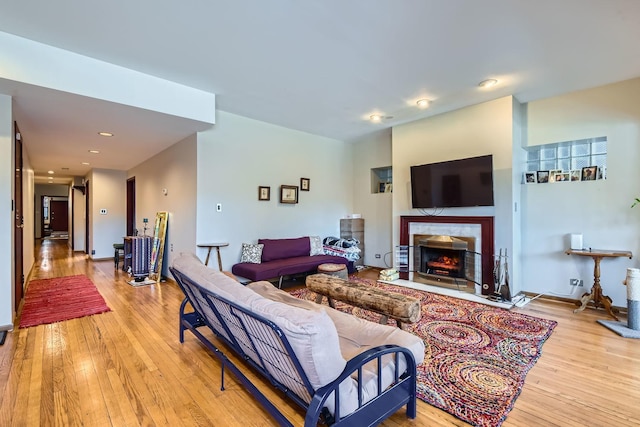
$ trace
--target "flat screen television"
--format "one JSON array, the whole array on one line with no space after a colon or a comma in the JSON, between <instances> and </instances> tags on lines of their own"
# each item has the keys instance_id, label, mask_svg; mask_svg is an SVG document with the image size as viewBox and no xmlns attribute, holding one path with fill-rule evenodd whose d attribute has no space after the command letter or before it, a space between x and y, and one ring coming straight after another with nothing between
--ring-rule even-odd
<instances>
[{"instance_id":1,"label":"flat screen television","mask_svg":"<svg viewBox=\"0 0 640 427\"><path fill-rule=\"evenodd\" d=\"M412 208L418 208L489 206L494 206L493 183L493 174L492 155L486 155L477 157L413 166L411 168Z\"/></svg>"}]
</instances>

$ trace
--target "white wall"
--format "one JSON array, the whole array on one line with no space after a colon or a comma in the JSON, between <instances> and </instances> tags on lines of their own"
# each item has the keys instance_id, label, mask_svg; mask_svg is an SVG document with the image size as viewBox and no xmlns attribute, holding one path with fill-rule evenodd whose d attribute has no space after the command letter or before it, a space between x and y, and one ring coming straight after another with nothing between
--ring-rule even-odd
<instances>
[{"instance_id":1,"label":"white wall","mask_svg":"<svg viewBox=\"0 0 640 427\"><path fill-rule=\"evenodd\" d=\"M601 262L601 283L604 294L612 298L614 305L626 307L626 288L620 283L625 277L627 267L639 267L637 259L640 254L640 208L629 209L634 199L640 195L640 88L640 78L529 103L527 107L527 146L604 136L608 137L607 179L602 181L574 182L563 184L540 184L523 186L523 276L524 288L529 291L577 298L590 289L593 282L593 262L590 258L570 257L563 253L568 248L567 233L584 233L584 246L599 249L630 250L634 255L633 261L625 258L606 259ZM571 278L584 279L584 288L571 287L567 284Z\"/></svg>"},{"instance_id":2,"label":"white wall","mask_svg":"<svg viewBox=\"0 0 640 427\"><path fill-rule=\"evenodd\" d=\"M353 141L354 157L353 167L354 177L353 187L354 213L360 213L365 221L365 231L364 236L365 244L364 265L386 268L393 266L392 223L392 193L371 193L371 169L392 166L391 145L391 129L384 130ZM375 258L375 254L380 254L380 258Z\"/></svg>"},{"instance_id":3,"label":"white wall","mask_svg":"<svg viewBox=\"0 0 640 427\"><path fill-rule=\"evenodd\" d=\"M346 143L293 130L219 111L214 128L198 134L197 173L197 243L216 241L230 242L230 246L221 250L224 270L239 262L242 242L253 243L260 238L289 238L310 235L339 236L339 220L353 211L352 191L353 163L351 147ZM299 204L279 204L279 185L299 185L301 177L310 178L310 192L299 192ZM258 186L271 186L271 201L258 201ZM216 212L216 203L222 203L222 212ZM197 252L202 260L205 255L205 250L201 249Z\"/></svg>"},{"instance_id":4,"label":"white wall","mask_svg":"<svg viewBox=\"0 0 640 427\"><path fill-rule=\"evenodd\" d=\"M494 173L494 207L481 207L449 208L438 210L437 214L444 216L494 216L495 242L495 249L506 248L513 255L514 227L513 213L515 200L512 164L513 160L513 140L514 136L513 117L514 101L510 96L394 127L392 133L393 180L393 241L396 246L399 242L400 215L423 215L420 211L411 207L410 167L414 165L492 154ZM518 292L519 283L512 283L512 292ZM518 268L514 264L518 261L511 259L510 268Z\"/></svg>"},{"instance_id":5,"label":"white wall","mask_svg":"<svg viewBox=\"0 0 640 427\"><path fill-rule=\"evenodd\" d=\"M90 210L89 214L90 218L89 254L92 259L102 259L113 258L114 250L113 243L121 242L126 233L126 172L122 171L102 169L93 169L88 176L90 188L89 198ZM100 209L107 209L107 215L100 215Z\"/></svg>"},{"instance_id":6,"label":"white wall","mask_svg":"<svg viewBox=\"0 0 640 427\"><path fill-rule=\"evenodd\" d=\"M13 130L12 97L0 94L0 200L5 201L0 209L0 330L11 329L13 325L14 275L13 236L14 224L12 206L8 202L13 200L13 179L14 175L13 160Z\"/></svg>"},{"instance_id":7,"label":"white wall","mask_svg":"<svg viewBox=\"0 0 640 427\"><path fill-rule=\"evenodd\" d=\"M163 265L163 275L167 277L168 269L175 256L181 252L187 251L196 252L196 201L197 175L196 170L197 138L195 133L127 172L127 178L135 177L136 191L136 226L141 236L143 232L143 218L149 218L147 235L152 235L156 212L165 211L169 213ZM162 193L166 187L167 195Z\"/></svg>"}]
</instances>

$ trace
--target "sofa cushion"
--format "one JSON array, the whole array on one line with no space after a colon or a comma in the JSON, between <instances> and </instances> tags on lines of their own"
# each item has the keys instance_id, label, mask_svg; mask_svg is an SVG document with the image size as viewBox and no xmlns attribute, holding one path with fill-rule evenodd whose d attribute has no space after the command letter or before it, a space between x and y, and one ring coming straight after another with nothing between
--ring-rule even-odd
<instances>
[{"instance_id":1,"label":"sofa cushion","mask_svg":"<svg viewBox=\"0 0 640 427\"><path fill-rule=\"evenodd\" d=\"M280 259L304 256L309 256L310 252L310 242L309 237L299 237L301 238L285 239L259 239L257 243L265 245L262 252L262 261L267 262Z\"/></svg>"},{"instance_id":2,"label":"sofa cushion","mask_svg":"<svg viewBox=\"0 0 640 427\"><path fill-rule=\"evenodd\" d=\"M243 243L242 246L241 258L240 263L247 263L260 264L262 259L263 245L261 244L249 244Z\"/></svg>"},{"instance_id":3,"label":"sofa cushion","mask_svg":"<svg viewBox=\"0 0 640 427\"><path fill-rule=\"evenodd\" d=\"M325 312L331 319L339 337L339 349L344 359L348 360L370 349L380 345L393 344L409 349L413 355L417 365L423 362L425 357L425 345L422 339L408 332L395 327L371 322L310 301L297 298L284 291L278 289L265 282L255 282L246 286L266 298L283 303L292 307L303 308L308 310ZM377 395L377 365L368 363L363 369L363 402L368 401ZM340 407L342 416L351 412L357 407L357 387L354 381L341 384L341 403ZM393 383L395 368L393 357L389 355L383 358L382 379L383 389ZM400 373L406 369L406 361L401 356L399 366ZM329 410L333 413L333 403L330 398L327 402Z\"/></svg>"},{"instance_id":4,"label":"sofa cushion","mask_svg":"<svg viewBox=\"0 0 640 427\"><path fill-rule=\"evenodd\" d=\"M311 272L315 272L318 265L325 263L348 264L348 260L344 258L330 255L320 255L316 256L306 256L281 259L259 264L242 263L236 264L232 268L232 272L236 275L246 278L253 281L266 280L280 277L280 276Z\"/></svg>"}]
</instances>

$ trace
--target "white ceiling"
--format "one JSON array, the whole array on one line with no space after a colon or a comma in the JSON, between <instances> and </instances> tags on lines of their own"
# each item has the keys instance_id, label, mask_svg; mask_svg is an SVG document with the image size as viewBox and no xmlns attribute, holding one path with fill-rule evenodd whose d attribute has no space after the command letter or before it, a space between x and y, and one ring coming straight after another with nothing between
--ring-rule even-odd
<instances>
[{"instance_id":1,"label":"white ceiling","mask_svg":"<svg viewBox=\"0 0 640 427\"><path fill-rule=\"evenodd\" d=\"M37 41L216 94L217 109L311 133L348 141L383 128L508 95L525 102L640 76L640 0L305 0L193 0L185 3L172 0L117 0L97 2L82 0L0 1L0 31ZM0 79L0 92L14 96L16 118L37 177L51 169L58 175L83 175L92 167L127 170L199 129L193 121ZM476 84L486 78L497 78L501 83L491 90L480 90ZM364 120L375 112L390 118L377 125ZM428 110L415 109L415 101L424 97L432 101ZM99 130L113 131L117 137L107 139L96 136ZM87 149L100 146L101 154L87 160Z\"/></svg>"}]
</instances>

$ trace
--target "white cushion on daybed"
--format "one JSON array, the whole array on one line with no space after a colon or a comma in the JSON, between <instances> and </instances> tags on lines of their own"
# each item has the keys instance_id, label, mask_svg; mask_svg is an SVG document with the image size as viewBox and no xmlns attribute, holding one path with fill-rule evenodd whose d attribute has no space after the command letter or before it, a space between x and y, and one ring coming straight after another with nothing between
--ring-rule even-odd
<instances>
[{"instance_id":1,"label":"white cushion on daybed","mask_svg":"<svg viewBox=\"0 0 640 427\"><path fill-rule=\"evenodd\" d=\"M292 310L299 308L326 313L331 320L339 338L339 351L344 359L348 360L374 347L387 344L394 344L409 349L412 353L417 364L423 363L425 355L425 345L422 339L410 333L395 327L371 322L310 301L300 299L292 296L288 293L276 288L268 282L255 282L246 286L266 298L285 304ZM341 415L343 416L357 409L357 384L353 382L341 384ZM377 368L375 364L369 364L364 367L363 398L365 402L377 395ZM383 357L382 386L383 390L393 383L395 367L393 355ZM403 372L407 366L404 357L400 357L399 371ZM328 402L327 406L333 414L333 402Z\"/></svg>"},{"instance_id":2,"label":"white cushion on daybed","mask_svg":"<svg viewBox=\"0 0 640 427\"><path fill-rule=\"evenodd\" d=\"M209 269L193 254L182 254L174 261L173 266L199 285L275 323L283 331L311 384L315 388L319 388L331 382L341 374L347 362L342 356L337 331L331 318L322 310L311 310L295 307L265 298L252 290L250 286L245 286L217 270ZM346 382L341 385L342 394L341 409L343 416L357 408L348 402L353 400L350 392L355 386ZM264 287L276 288L268 282L255 282ZM333 413L334 402L327 402L328 409ZM271 371L277 379L283 373Z\"/></svg>"}]
</instances>

